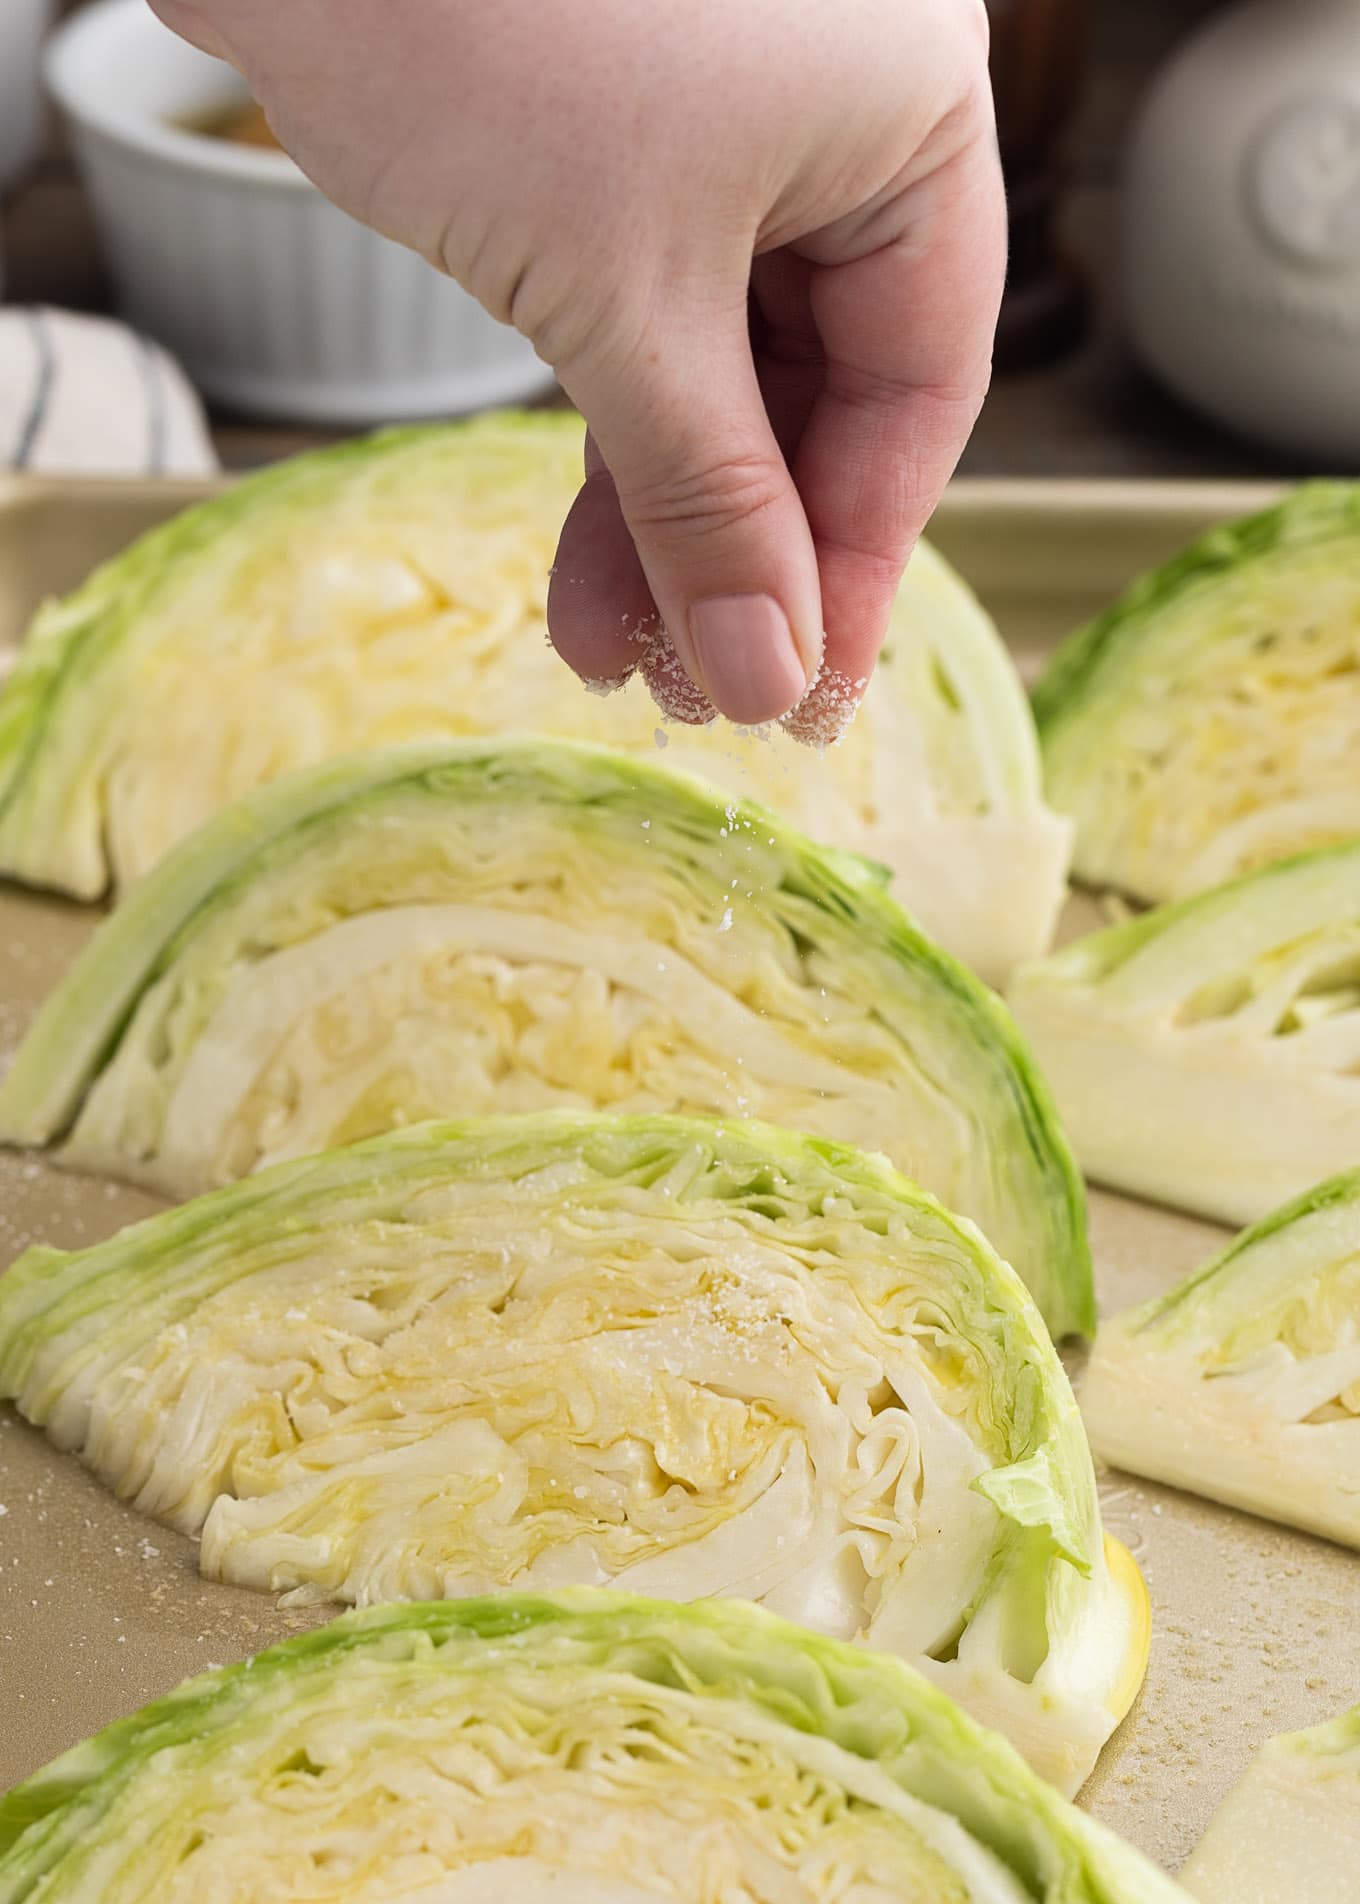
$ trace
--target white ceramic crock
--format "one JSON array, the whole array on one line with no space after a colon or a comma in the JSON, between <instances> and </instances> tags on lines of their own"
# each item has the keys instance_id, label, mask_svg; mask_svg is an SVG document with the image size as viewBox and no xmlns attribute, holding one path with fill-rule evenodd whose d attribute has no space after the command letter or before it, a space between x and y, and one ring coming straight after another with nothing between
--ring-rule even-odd
<instances>
[{"instance_id":1,"label":"white ceramic crock","mask_svg":"<svg viewBox=\"0 0 1360 1904\"><path fill-rule=\"evenodd\" d=\"M1224 423L1311 461L1360 470L1360 0L1255 0L1210 20L1156 82L1136 128L1127 165L1122 251L1123 298L1132 342L1149 367L1187 401Z\"/></svg>"},{"instance_id":2,"label":"white ceramic crock","mask_svg":"<svg viewBox=\"0 0 1360 1904\"><path fill-rule=\"evenodd\" d=\"M50 90L72 124L76 149L124 313L133 324L169 347L208 396L244 410L314 420L363 423L469 409L523 398L548 386L551 376L525 339L491 319L474 300L417 255L372 233L330 204L285 154L232 144L183 127L245 96L239 76L166 30L142 0L102 0L69 21L49 42L45 71Z\"/></svg>"}]
</instances>

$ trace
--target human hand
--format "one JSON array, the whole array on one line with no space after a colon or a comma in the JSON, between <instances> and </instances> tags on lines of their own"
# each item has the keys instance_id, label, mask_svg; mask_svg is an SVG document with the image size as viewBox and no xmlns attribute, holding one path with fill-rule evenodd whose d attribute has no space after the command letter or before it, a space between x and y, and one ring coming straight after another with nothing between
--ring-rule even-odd
<instances>
[{"instance_id":1,"label":"human hand","mask_svg":"<svg viewBox=\"0 0 1360 1904\"><path fill-rule=\"evenodd\" d=\"M685 0L681 7L599 0L151 0L166 23L239 67L297 162L346 210L424 254L531 339L589 423L586 481L564 528L548 602L553 643L586 679L623 680L640 664L664 709L682 719L785 720L803 738L834 738L871 673L903 566L963 447L985 391L1004 268L1005 211L992 122L983 0Z\"/></svg>"}]
</instances>

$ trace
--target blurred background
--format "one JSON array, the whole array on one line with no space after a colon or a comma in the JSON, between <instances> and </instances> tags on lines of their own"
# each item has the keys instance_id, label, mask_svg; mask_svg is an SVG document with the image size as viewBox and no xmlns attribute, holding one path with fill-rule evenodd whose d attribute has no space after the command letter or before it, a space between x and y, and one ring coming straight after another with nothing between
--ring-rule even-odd
<instances>
[{"instance_id":1,"label":"blurred background","mask_svg":"<svg viewBox=\"0 0 1360 1904\"><path fill-rule=\"evenodd\" d=\"M994 79L1011 202L1012 262L995 385L962 466L967 473L1060 476L1287 474L1356 461L1353 435L1335 428L1329 389L1359 383L1360 341L1360 287L1349 306L1327 273L1345 268L1349 288L1360 282L1360 60L1350 75L1352 107L1330 97L1331 33L1355 34L1356 0L1351 0L992 0ZM126 313L178 355L208 399L213 444L223 465L243 468L392 415L445 412L500 400L560 401L523 354L403 266L361 255L350 232L316 224L308 187L268 173L284 162L242 121L233 142L205 137L213 84L118 37L139 31L140 0L2 0L12 44L0 47L0 161L8 175L0 215L6 305ZM123 8L109 39L71 50L60 77L65 114L48 109L31 140L22 125L23 37ZM1220 176L1263 248L1253 261L1244 230L1220 288L1183 285L1178 258L1198 260L1225 228L1209 187ZM99 119L120 87L144 91L147 115L179 124L177 152L125 150ZM1279 85L1293 119L1262 93L1257 123L1235 129L1226 107L1198 108L1196 89L1230 71L1238 100ZM1159 85L1166 98L1136 167L1130 142ZM1279 31L1312 63L1297 81L1280 77ZM1257 416L1252 386L1279 388L1282 416ZM221 173L185 154L187 144L225 155ZM1153 286L1154 317L1138 318L1136 287ZM1294 398L1291 367L1320 387ZM1310 435L1308 404L1329 414Z\"/></svg>"}]
</instances>

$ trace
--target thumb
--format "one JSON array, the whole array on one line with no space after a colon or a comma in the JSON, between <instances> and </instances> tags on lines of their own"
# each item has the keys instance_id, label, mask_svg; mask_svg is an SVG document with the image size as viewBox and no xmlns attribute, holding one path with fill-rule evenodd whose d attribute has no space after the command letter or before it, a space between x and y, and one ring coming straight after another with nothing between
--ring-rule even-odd
<instances>
[{"instance_id":1,"label":"thumb","mask_svg":"<svg viewBox=\"0 0 1360 1904\"><path fill-rule=\"evenodd\" d=\"M181 37L213 57L230 61L227 43L211 15L212 9L197 0L149 0L151 9L163 23Z\"/></svg>"},{"instance_id":2,"label":"thumb","mask_svg":"<svg viewBox=\"0 0 1360 1904\"><path fill-rule=\"evenodd\" d=\"M699 311L644 340L596 336L585 359L559 368L560 380L585 416L617 497L617 535L630 539L666 631L689 677L716 707L737 722L755 724L780 717L800 701L820 666L822 621L816 552L801 501L767 418L751 354L743 287L719 322ZM563 625L605 605L587 593L565 591L549 606L554 638L569 661L586 630ZM597 573L626 571L631 549L602 564L598 501L590 515L590 566ZM580 572L572 557L575 510L558 556L558 572ZM596 626L619 627L628 617L603 611ZM593 669L601 671L597 638L592 655ZM636 656L620 655L620 672Z\"/></svg>"}]
</instances>

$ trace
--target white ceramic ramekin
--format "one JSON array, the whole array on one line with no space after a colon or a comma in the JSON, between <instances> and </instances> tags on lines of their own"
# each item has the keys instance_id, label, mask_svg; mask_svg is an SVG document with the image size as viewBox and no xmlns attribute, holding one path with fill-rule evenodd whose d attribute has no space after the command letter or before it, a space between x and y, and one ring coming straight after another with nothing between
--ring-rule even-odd
<instances>
[{"instance_id":1,"label":"white ceramic ramekin","mask_svg":"<svg viewBox=\"0 0 1360 1904\"><path fill-rule=\"evenodd\" d=\"M462 410L520 399L548 386L550 374L521 336L491 319L473 299L415 254L374 234L331 205L284 154L234 144L182 128L245 96L239 76L166 30L142 0L101 0L69 21L48 44L46 84L72 125L77 154L125 315L175 353L208 396L246 410L313 420L360 423Z\"/></svg>"}]
</instances>

